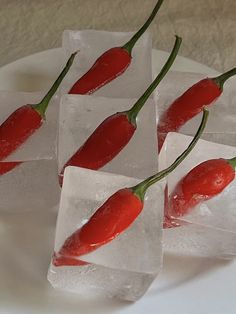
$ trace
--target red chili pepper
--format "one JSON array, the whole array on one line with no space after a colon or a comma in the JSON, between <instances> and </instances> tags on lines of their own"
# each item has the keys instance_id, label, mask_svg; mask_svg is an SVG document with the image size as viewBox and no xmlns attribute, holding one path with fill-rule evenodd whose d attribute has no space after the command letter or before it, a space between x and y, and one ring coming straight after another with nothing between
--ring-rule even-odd
<instances>
[{"instance_id":1,"label":"red chili pepper","mask_svg":"<svg viewBox=\"0 0 236 314\"><path fill-rule=\"evenodd\" d=\"M21 164L21 162L0 162L0 175L2 175L10 171L16 167L17 166Z\"/></svg>"},{"instance_id":2,"label":"red chili pepper","mask_svg":"<svg viewBox=\"0 0 236 314\"><path fill-rule=\"evenodd\" d=\"M25 105L21 107L16 110L4 121L0 127L0 161L4 160L7 157L12 153L30 137L42 124L45 117L45 113L49 103L52 97L55 93L61 82L69 70L73 62L76 53L73 53L69 59L65 67L49 91L39 104L31 105ZM0 162L0 174L3 174L11 170L21 162Z\"/></svg>"},{"instance_id":3,"label":"red chili pepper","mask_svg":"<svg viewBox=\"0 0 236 314\"><path fill-rule=\"evenodd\" d=\"M150 25L160 8L164 0L159 0L153 10L147 21L145 23L137 32L124 46L120 47L115 47L108 50L97 59L93 65L73 86L70 90L68 94L90 94L94 92L120 75L127 69L131 62L132 56L131 57L132 50L137 41Z\"/></svg>"},{"instance_id":4,"label":"red chili pepper","mask_svg":"<svg viewBox=\"0 0 236 314\"><path fill-rule=\"evenodd\" d=\"M56 266L80 265L80 259L77 265L78 258L82 255L89 253L103 245L111 241L130 226L139 215L143 208L145 194L148 188L152 185L166 176L176 168L185 158L193 148L197 142L205 126L209 112L204 111L202 122L193 140L185 151L177 158L173 164L166 169L150 177L133 187L128 188L124 188L118 191L105 201L105 202L81 228L77 230L70 236L65 241L58 253L55 253L53 259L53 264ZM73 257L75 261L73 264Z\"/></svg>"},{"instance_id":5,"label":"red chili pepper","mask_svg":"<svg viewBox=\"0 0 236 314\"><path fill-rule=\"evenodd\" d=\"M200 81L191 87L183 94L173 102L159 120L157 129L158 135L158 148L160 152L162 146L166 136L168 132L173 132L177 131L189 120L202 111L202 108L210 104L220 96L223 91L223 86L226 80L232 76L236 74L236 68L235 68L215 78L207 78Z\"/></svg>"},{"instance_id":6,"label":"red chili pepper","mask_svg":"<svg viewBox=\"0 0 236 314\"><path fill-rule=\"evenodd\" d=\"M148 98L166 74L176 58L178 52L182 41L180 37L176 36L175 44L167 61L157 77L130 110L123 112L119 112L110 116L103 121L90 136L86 141L67 162L64 166L60 174L59 179L60 184L62 185L64 169L68 166L76 166L96 170L100 168L113 159L129 142L137 128L136 119L139 112L144 105Z\"/></svg>"},{"instance_id":7,"label":"red chili pepper","mask_svg":"<svg viewBox=\"0 0 236 314\"><path fill-rule=\"evenodd\" d=\"M185 176L179 182L170 196L168 204L165 209L167 218L173 218L177 218L186 214L195 206L201 202L209 199L217 195L223 191L235 178L236 157L232 159L213 159L205 161L201 163L195 167Z\"/></svg>"}]
</instances>

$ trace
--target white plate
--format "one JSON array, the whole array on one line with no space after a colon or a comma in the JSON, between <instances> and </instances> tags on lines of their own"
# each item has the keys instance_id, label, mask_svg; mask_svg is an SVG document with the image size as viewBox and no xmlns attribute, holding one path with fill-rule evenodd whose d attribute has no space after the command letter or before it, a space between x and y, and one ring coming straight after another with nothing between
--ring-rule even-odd
<instances>
[{"instance_id":1,"label":"white plate","mask_svg":"<svg viewBox=\"0 0 236 314\"><path fill-rule=\"evenodd\" d=\"M52 289L46 279L46 275L53 243L56 213L33 213L9 214L0 212L0 313L8 314L31 313L60 314L64 313L69 314L79 313L94 314L104 314L108 313L131 314L155 313L164 314L220 314L224 313L228 314L235 313L236 303L235 293L236 289L236 262L229 262L214 260L176 256L165 256L163 272L157 279L148 292L141 300L134 304L129 304L112 300L86 300L75 295L62 293ZM34 91L48 88L54 79L65 60L60 48L35 54L7 65L0 69L0 90L13 90ZM173 70L205 73L211 75L217 75L217 72L203 65L182 57L178 57ZM159 51L153 51L153 60L157 70L167 57L167 53Z\"/></svg>"}]
</instances>

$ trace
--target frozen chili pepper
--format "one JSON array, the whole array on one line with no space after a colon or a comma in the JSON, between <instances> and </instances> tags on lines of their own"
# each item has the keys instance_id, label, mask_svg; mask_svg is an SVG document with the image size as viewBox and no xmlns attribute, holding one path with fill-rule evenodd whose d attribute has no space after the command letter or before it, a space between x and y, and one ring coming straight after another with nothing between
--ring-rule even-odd
<instances>
[{"instance_id":1,"label":"frozen chili pepper","mask_svg":"<svg viewBox=\"0 0 236 314\"><path fill-rule=\"evenodd\" d=\"M169 200L165 209L166 213L165 214L169 219L176 218L180 217L188 213L195 206L201 202L209 199L217 195L223 191L235 178L236 157L232 159L213 159L205 161L201 163L195 167L185 176L180 180L174 189L169 198Z\"/></svg>"},{"instance_id":2,"label":"frozen chili pepper","mask_svg":"<svg viewBox=\"0 0 236 314\"><path fill-rule=\"evenodd\" d=\"M194 147L202 133L206 123L208 115L207 111L204 112L201 124L194 138L186 150L176 159L174 163L164 170L146 179L135 186L121 189L108 198L105 202L80 229L76 230L72 235L67 238L58 253L55 253L53 259L54 266L81 265L81 261L76 262L80 256L91 252L103 245L111 241L130 226L140 214L143 208L145 194L148 188L155 183L165 177L177 167L185 158ZM73 257L75 261L73 263Z\"/></svg>"},{"instance_id":3,"label":"frozen chili pepper","mask_svg":"<svg viewBox=\"0 0 236 314\"><path fill-rule=\"evenodd\" d=\"M97 59L93 65L72 87L69 92L69 94L90 94L94 92L120 75L127 69L131 62L132 56L132 50L137 41L150 25L160 8L164 0L159 0L153 10L147 21L145 23L125 45L121 47L115 47L108 50L104 53Z\"/></svg>"},{"instance_id":4,"label":"frozen chili pepper","mask_svg":"<svg viewBox=\"0 0 236 314\"><path fill-rule=\"evenodd\" d=\"M176 36L175 44L169 57L166 63L156 78L144 93L134 105L132 108L124 112L119 112L110 116L103 121L90 136L86 141L74 154L67 162L64 166L60 174L59 179L60 184L62 185L64 169L68 166L76 166L96 170L100 168L113 159L129 142L137 128L136 120L139 112L151 94L166 74L173 63L178 53L181 43L181 37Z\"/></svg>"},{"instance_id":5,"label":"frozen chili pepper","mask_svg":"<svg viewBox=\"0 0 236 314\"><path fill-rule=\"evenodd\" d=\"M0 162L0 175L2 175L10 171L20 164L22 163L20 162Z\"/></svg>"},{"instance_id":6,"label":"frozen chili pepper","mask_svg":"<svg viewBox=\"0 0 236 314\"><path fill-rule=\"evenodd\" d=\"M211 104L214 101L222 94L225 81L234 75L236 75L236 68L235 68L217 77L213 78L206 78L202 80L195 84L191 87L183 94L179 97L171 104L160 118L157 129L158 135L158 147L160 151L166 136L168 132L173 132L177 131L188 121L199 113L202 109L204 107Z\"/></svg>"},{"instance_id":7,"label":"frozen chili pepper","mask_svg":"<svg viewBox=\"0 0 236 314\"><path fill-rule=\"evenodd\" d=\"M69 70L73 62L76 53L73 53L67 62L67 63L63 70L49 91L40 103L33 105L29 104L22 106L13 112L0 126L0 161L2 161L6 158L12 153L30 137L42 124L44 120L46 110L51 99L55 93L61 82ZM4 166L4 162L0 162L0 174L3 174L9 171L19 164L19 162L7 162Z\"/></svg>"}]
</instances>

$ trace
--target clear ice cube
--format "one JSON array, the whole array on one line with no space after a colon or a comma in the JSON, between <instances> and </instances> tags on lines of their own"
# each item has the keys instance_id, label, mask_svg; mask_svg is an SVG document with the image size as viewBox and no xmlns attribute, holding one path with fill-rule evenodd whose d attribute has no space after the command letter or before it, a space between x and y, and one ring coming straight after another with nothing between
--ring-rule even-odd
<instances>
[{"instance_id":1,"label":"clear ice cube","mask_svg":"<svg viewBox=\"0 0 236 314\"><path fill-rule=\"evenodd\" d=\"M60 188L58 184L56 153L56 142L58 125L59 105L59 96L54 96L49 104L46 114L46 120L44 120L40 128L35 131L24 143L5 159L0 161L0 172L8 166L10 162L20 162L9 171L0 175L0 211L14 212L31 211L39 210L42 211L53 207L59 202L60 192ZM24 105L31 104L36 104L41 101L45 94L40 92L36 93L13 92L3 91L0 94L1 111L0 125L17 109Z\"/></svg>"},{"instance_id":2,"label":"clear ice cube","mask_svg":"<svg viewBox=\"0 0 236 314\"><path fill-rule=\"evenodd\" d=\"M181 227L172 228L164 229L163 234L163 249L165 253L170 253L174 255L190 256L201 257L231 259L235 258L236 252L235 244L236 238L236 233L228 231L229 230L215 228L203 225L204 224L188 223L180 220Z\"/></svg>"},{"instance_id":3,"label":"clear ice cube","mask_svg":"<svg viewBox=\"0 0 236 314\"><path fill-rule=\"evenodd\" d=\"M57 168L57 164L55 160L35 160L33 161L29 161L23 162L10 171L0 176L0 211L14 212L31 211L45 211L55 206L59 203L60 195L60 188L58 183Z\"/></svg>"},{"instance_id":4,"label":"clear ice cube","mask_svg":"<svg viewBox=\"0 0 236 314\"><path fill-rule=\"evenodd\" d=\"M132 36L134 32L114 32L91 30L74 31L70 30L65 30L63 36L62 45L67 56L68 56L73 52L79 50L79 52L71 69L63 83L62 93L68 92L73 85L83 74L87 72L94 63L97 58L107 50L113 47L123 46ZM98 96L132 98L139 97L141 93L145 91L152 81L152 58L151 54L152 50L152 42L150 33L147 31L137 42L132 51L132 60L130 65L124 73L108 84L95 92L94 95Z\"/></svg>"},{"instance_id":5,"label":"clear ice cube","mask_svg":"<svg viewBox=\"0 0 236 314\"><path fill-rule=\"evenodd\" d=\"M59 131L58 156L59 172L69 158L73 155L92 133L103 120L118 111L124 111L132 107L137 99L115 99L100 97L73 95L65 95L61 100L59 120ZM157 165L158 161L157 152L156 119L155 105L153 100L148 100L138 115L137 129L131 140L117 156L100 170L140 178L145 178L151 175L157 171Z\"/></svg>"},{"instance_id":6,"label":"clear ice cube","mask_svg":"<svg viewBox=\"0 0 236 314\"><path fill-rule=\"evenodd\" d=\"M231 77L224 85L224 91L215 102L208 106L210 113L207 125L203 134L202 138L209 141L229 145L235 145L236 139L236 108L235 104L236 102L235 85L236 79ZM158 99L158 114L160 117L172 103L176 99L184 93L190 87L202 79L207 77L207 75L194 73L174 72L169 72L164 80L162 81L157 89ZM200 123L202 114L200 113L189 121L183 126L180 128L179 133L187 135L194 135L195 131Z\"/></svg>"},{"instance_id":7,"label":"clear ice cube","mask_svg":"<svg viewBox=\"0 0 236 314\"><path fill-rule=\"evenodd\" d=\"M182 252L185 254L193 254L203 256L214 256L226 258L232 257L236 255L236 248L235 244L236 234L236 181L234 180L225 190L216 196L195 206L187 215L180 217L178 221L182 226L164 230L164 244L167 251L176 252ZM171 193L178 182L193 168L205 160L222 158L229 159L236 156L236 147L224 145L203 140L199 140L195 148L176 170L169 175L167 181L169 194ZM159 165L160 169L164 169L173 162L180 153L185 149L192 139L192 137L176 133L169 133L164 144L159 157Z\"/></svg>"},{"instance_id":8,"label":"clear ice cube","mask_svg":"<svg viewBox=\"0 0 236 314\"><path fill-rule=\"evenodd\" d=\"M46 114L46 119L43 123L41 127L23 144L14 152L7 157L4 161L25 161L45 159L55 159L56 144L57 128L58 124L59 102L59 96L54 96L49 105ZM0 91L0 113L1 111L0 120L0 125L7 119L9 115L22 106L28 104L35 104L41 101L45 94L42 93L32 93Z\"/></svg>"},{"instance_id":9,"label":"clear ice cube","mask_svg":"<svg viewBox=\"0 0 236 314\"><path fill-rule=\"evenodd\" d=\"M131 301L135 301L143 295L159 272L162 264L162 231L163 195L163 182L159 182L152 186L148 191L145 198L144 208L138 218L122 233L112 241L99 248L92 253L81 256L79 259L90 263L88 265L82 266L65 266L55 267L51 263L48 274L48 279L55 288L71 291L81 294L96 295L120 298ZM141 180L137 179L113 174L74 167L67 167L65 174L56 229L55 244L54 252L58 251L68 236L83 225L100 206L114 193L121 188L134 186Z\"/></svg>"}]
</instances>

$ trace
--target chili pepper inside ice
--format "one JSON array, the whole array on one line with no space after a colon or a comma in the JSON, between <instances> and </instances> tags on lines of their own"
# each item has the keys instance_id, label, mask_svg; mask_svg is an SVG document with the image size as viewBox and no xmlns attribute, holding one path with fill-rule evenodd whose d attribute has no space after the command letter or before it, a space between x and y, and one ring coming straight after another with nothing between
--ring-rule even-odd
<instances>
[{"instance_id":1,"label":"chili pepper inside ice","mask_svg":"<svg viewBox=\"0 0 236 314\"><path fill-rule=\"evenodd\" d=\"M86 141L73 155L64 166L60 174L59 179L60 184L62 185L64 169L68 166L76 166L96 170L102 167L114 158L129 142L137 128L136 121L138 114L153 91L164 77L175 60L181 44L181 37L176 36L175 44L169 58L157 77L145 92L133 106L130 110L123 112L119 112L110 116L103 121L90 136Z\"/></svg>"},{"instance_id":2,"label":"chili pepper inside ice","mask_svg":"<svg viewBox=\"0 0 236 314\"><path fill-rule=\"evenodd\" d=\"M145 23L125 45L121 47L115 47L108 50L104 53L98 58L90 69L77 81L75 83L70 90L68 94L90 94L103 86L122 74L128 67L130 65L132 57L132 50L137 41L150 25L160 8L164 0L159 0L153 10L147 21Z\"/></svg>"},{"instance_id":3,"label":"chili pepper inside ice","mask_svg":"<svg viewBox=\"0 0 236 314\"><path fill-rule=\"evenodd\" d=\"M234 75L236 75L236 68L235 68L217 77L213 78L206 78L200 81L191 87L183 94L179 97L171 104L160 118L157 129L158 135L158 147L160 151L166 136L168 132L173 132L177 131L188 121L196 115L202 111L203 107L210 105L214 101L222 94L225 81Z\"/></svg>"},{"instance_id":4,"label":"chili pepper inside ice","mask_svg":"<svg viewBox=\"0 0 236 314\"><path fill-rule=\"evenodd\" d=\"M195 167L185 176L180 180L171 194L169 200L167 207L165 209L167 217L173 218L177 218L182 216L188 213L195 206L201 202L209 199L217 195L223 191L235 178L236 157L232 159L213 159L205 161L201 163Z\"/></svg>"},{"instance_id":5,"label":"chili pepper inside ice","mask_svg":"<svg viewBox=\"0 0 236 314\"><path fill-rule=\"evenodd\" d=\"M21 162L0 162L0 175L2 175L10 171L16 167L17 166L21 164Z\"/></svg>"},{"instance_id":6,"label":"chili pepper inside ice","mask_svg":"<svg viewBox=\"0 0 236 314\"><path fill-rule=\"evenodd\" d=\"M194 138L186 150L177 158L173 164L166 169L148 178L135 186L121 189L108 198L105 202L80 229L76 230L72 235L67 238L58 253L55 253L53 257L53 264L56 266L71 266L77 264L72 262L73 258L76 260L82 255L92 252L101 246L111 241L130 226L140 214L143 208L145 194L148 188L152 185L166 176L176 168L180 164L193 148L197 142L205 126L207 120L208 112L204 111L202 122Z\"/></svg>"},{"instance_id":7,"label":"chili pepper inside ice","mask_svg":"<svg viewBox=\"0 0 236 314\"><path fill-rule=\"evenodd\" d=\"M45 113L49 103L67 72L68 72L73 62L76 53L72 54L63 70L49 91L39 104L32 105L28 104L20 107L11 114L0 126L0 160L2 161L6 158L12 153L30 137L42 124L45 117ZM18 162L8 162L4 165L3 161L0 165L0 174L3 174L9 171L19 164Z\"/></svg>"}]
</instances>

